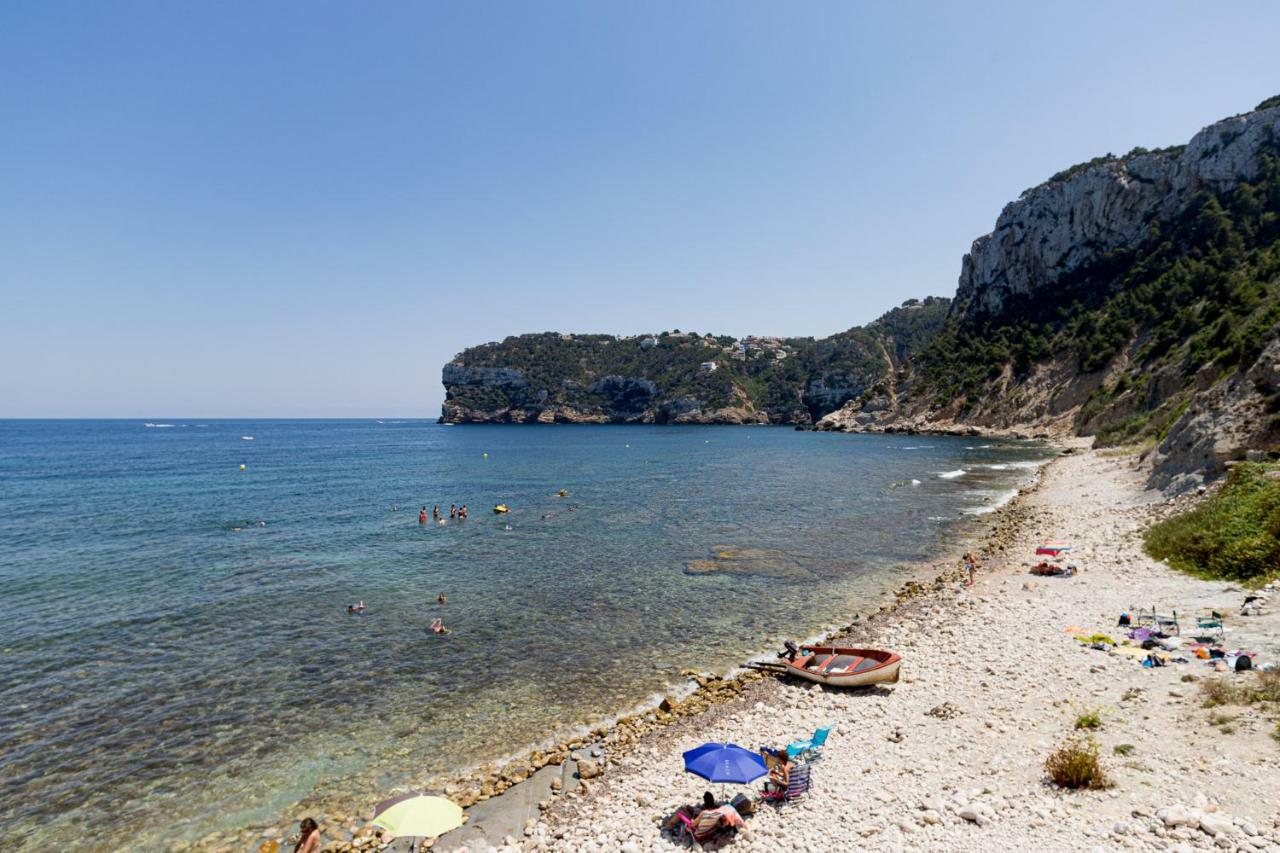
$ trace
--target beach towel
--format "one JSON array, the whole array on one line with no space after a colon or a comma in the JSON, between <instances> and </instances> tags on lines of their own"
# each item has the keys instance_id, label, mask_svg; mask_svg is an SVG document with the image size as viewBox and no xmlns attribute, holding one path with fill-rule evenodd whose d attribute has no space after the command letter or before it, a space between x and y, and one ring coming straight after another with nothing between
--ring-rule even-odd
<instances>
[{"instance_id":1,"label":"beach towel","mask_svg":"<svg viewBox=\"0 0 1280 853\"><path fill-rule=\"evenodd\" d=\"M721 809L704 809L693 821L692 831L695 838L701 840L709 837L717 831L723 819Z\"/></svg>"}]
</instances>

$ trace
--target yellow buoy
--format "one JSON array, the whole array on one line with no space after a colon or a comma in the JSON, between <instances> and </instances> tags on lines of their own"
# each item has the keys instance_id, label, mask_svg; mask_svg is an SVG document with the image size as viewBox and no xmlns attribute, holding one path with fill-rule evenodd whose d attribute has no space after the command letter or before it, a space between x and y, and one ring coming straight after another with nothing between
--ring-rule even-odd
<instances>
[{"instance_id":1,"label":"yellow buoy","mask_svg":"<svg viewBox=\"0 0 1280 853\"><path fill-rule=\"evenodd\" d=\"M246 470L246 465L244 464L240 464L239 469L242 471Z\"/></svg>"},{"instance_id":2,"label":"yellow buoy","mask_svg":"<svg viewBox=\"0 0 1280 853\"><path fill-rule=\"evenodd\" d=\"M489 458L489 454L486 452L482 454L482 455L484 459L488 459Z\"/></svg>"}]
</instances>

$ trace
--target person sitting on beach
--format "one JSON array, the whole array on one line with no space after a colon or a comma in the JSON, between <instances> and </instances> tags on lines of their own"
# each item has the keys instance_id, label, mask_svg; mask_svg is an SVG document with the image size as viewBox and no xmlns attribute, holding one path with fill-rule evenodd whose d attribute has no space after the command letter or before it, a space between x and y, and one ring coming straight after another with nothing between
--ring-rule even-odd
<instances>
[{"instance_id":1,"label":"person sitting on beach","mask_svg":"<svg viewBox=\"0 0 1280 853\"><path fill-rule=\"evenodd\" d=\"M726 816L710 792L705 792L703 800L703 807L693 820L691 829L695 841L701 843L712 837L721 827L725 820Z\"/></svg>"},{"instance_id":2,"label":"person sitting on beach","mask_svg":"<svg viewBox=\"0 0 1280 853\"><path fill-rule=\"evenodd\" d=\"M299 839L294 848L292 853L318 853L321 847L319 830L317 822L309 817L301 820Z\"/></svg>"},{"instance_id":3,"label":"person sitting on beach","mask_svg":"<svg viewBox=\"0 0 1280 853\"><path fill-rule=\"evenodd\" d=\"M770 784L776 790L785 792L789 785L792 765L785 750L768 750L763 752L768 770L768 780L766 784L766 790Z\"/></svg>"}]
</instances>

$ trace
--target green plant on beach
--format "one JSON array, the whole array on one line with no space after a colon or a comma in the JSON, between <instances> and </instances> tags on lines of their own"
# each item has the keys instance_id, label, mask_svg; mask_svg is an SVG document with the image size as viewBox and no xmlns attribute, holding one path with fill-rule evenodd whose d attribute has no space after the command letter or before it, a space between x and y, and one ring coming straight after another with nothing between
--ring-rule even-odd
<instances>
[{"instance_id":1,"label":"green plant on beach","mask_svg":"<svg viewBox=\"0 0 1280 853\"><path fill-rule=\"evenodd\" d=\"M1260 581L1275 573L1280 566L1280 479L1274 475L1280 468L1259 463L1240 463L1233 467L1221 492L1191 511L1156 524L1145 533L1144 544L1147 553L1179 570L1199 576L1233 580Z\"/></svg>"},{"instance_id":2,"label":"green plant on beach","mask_svg":"<svg viewBox=\"0 0 1280 853\"><path fill-rule=\"evenodd\" d=\"M1083 710L1077 717L1074 726L1076 730L1096 730L1102 727L1101 711L1096 708Z\"/></svg>"},{"instance_id":3,"label":"green plant on beach","mask_svg":"<svg viewBox=\"0 0 1280 853\"><path fill-rule=\"evenodd\" d=\"M1066 741L1050 754L1045 763L1045 770L1050 780L1061 787L1072 789L1101 789L1110 787L1111 783L1103 771L1099 759L1099 744L1093 737L1074 736Z\"/></svg>"},{"instance_id":4,"label":"green plant on beach","mask_svg":"<svg viewBox=\"0 0 1280 853\"><path fill-rule=\"evenodd\" d=\"M1117 745L1113 748L1113 752L1117 755L1122 756L1130 756L1135 750L1135 745L1126 743Z\"/></svg>"}]
</instances>

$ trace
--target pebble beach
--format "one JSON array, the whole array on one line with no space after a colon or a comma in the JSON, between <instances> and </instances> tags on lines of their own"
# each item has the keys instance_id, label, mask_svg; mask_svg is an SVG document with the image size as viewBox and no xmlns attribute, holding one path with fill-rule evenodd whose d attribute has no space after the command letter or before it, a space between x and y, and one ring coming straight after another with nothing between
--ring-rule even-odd
<instances>
[{"instance_id":1,"label":"pebble beach","mask_svg":"<svg viewBox=\"0 0 1280 853\"><path fill-rule=\"evenodd\" d=\"M1037 848L1041 850L1280 850L1280 746L1275 739L1274 709L1204 707L1203 682L1210 678L1257 678L1256 674L1215 674L1201 661L1145 669L1136 658L1089 649L1073 638L1077 630L1114 632L1119 612L1151 606L1190 615L1209 607L1226 614L1226 645L1257 650L1259 663L1280 658L1280 621L1270 603L1253 616L1237 616L1245 592L1236 585L1181 575L1142 554L1139 534L1152 520L1187 507L1194 498L1169 502L1144 487L1133 460L1078 448L1047 466L1039 483L1002 510L981 546L978 582L968 589L957 570L944 571L934 584L906 590L900 602L851 627L851 639L894 649L906 658L900 683L870 690L841 691L792 680L749 678L732 697L619 744L604 736L583 771L535 806L520 830L494 839L478 825L438 840L437 850L665 851L683 844L661 829L663 819L713 786L682 772L681 753L709 740L729 740L750 748L784 744L832 722L836 727L814 768L811 795L781 810L762 806L736 834L711 841L708 850L976 850ZM1111 786L1102 790L1064 790L1047 782L1043 762L1086 711L1101 718L1095 735ZM1028 575L1036 541L1069 539L1079 572L1071 578ZM729 796L750 786L729 786Z\"/></svg>"}]
</instances>

